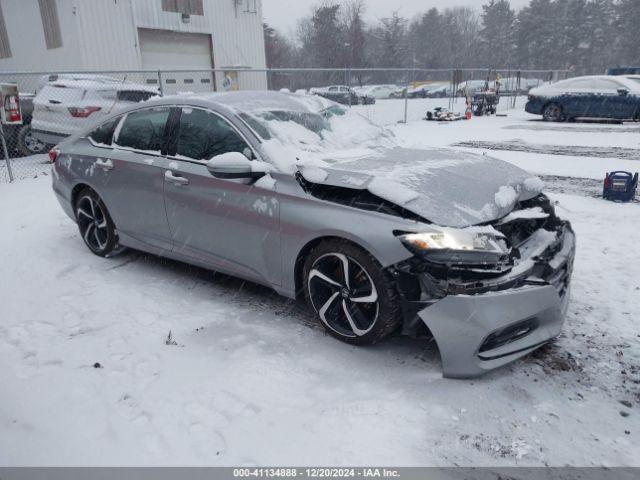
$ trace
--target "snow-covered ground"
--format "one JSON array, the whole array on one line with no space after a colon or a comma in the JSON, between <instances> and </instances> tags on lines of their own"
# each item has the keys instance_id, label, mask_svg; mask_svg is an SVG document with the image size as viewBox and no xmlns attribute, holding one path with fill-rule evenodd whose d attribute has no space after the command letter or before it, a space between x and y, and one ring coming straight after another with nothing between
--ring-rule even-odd
<instances>
[{"instance_id":1,"label":"snow-covered ground","mask_svg":"<svg viewBox=\"0 0 640 480\"><path fill-rule=\"evenodd\" d=\"M476 118L469 122L442 123L419 121L427 109L447 101L411 100L408 125L399 124L399 101L380 101L374 106L356 107L375 122L389 124L407 146L444 146L462 142L522 143L563 147L562 155L491 149L488 153L545 176L551 191L559 213L572 221L578 240L570 309L563 333L556 341L520 361L475 380L443 380L435 344L399 337L369 348L347 346L326 335L309 314L269 290L225 276L131 251L109 259L97 258L85 248L73 223L64 215L52 193L48 176L0 184L0 437L0 465L285 465L290 464L373 465L640 465L640 275L640 204L614 204L593 197L604 172L617 169L639 170L638 160L584 156L584 147L640 149L640 132L635 125L544 124L518 110L506 112L508 117Z\"/></svg>"}]
</instances>

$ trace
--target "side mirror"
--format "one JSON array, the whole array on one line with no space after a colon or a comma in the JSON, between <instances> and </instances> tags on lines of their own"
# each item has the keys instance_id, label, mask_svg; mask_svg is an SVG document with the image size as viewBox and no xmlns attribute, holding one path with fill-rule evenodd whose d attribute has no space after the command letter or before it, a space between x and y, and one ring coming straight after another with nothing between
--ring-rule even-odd
<instances>
[{"instance_id":1,"label":"side mirror","mask_svg":"<svg viewBox=\"0 0 640 480\"><path fill-rule=\"evenodd\" d=\"M617 90L617 91L620 96L624 96L628 95L629 91L630 90L623 88L621 88Z\"/></svg>"},{"instance_id":2,"label":"side mirror","mask_svg":"<svg viewBox=\"0 0 640 480\"><path fill-rule=\"evenodd\" d=\"M206 167L212 175L218 178L228 179L257 178L264 176L264 172L256 172L252 171L252 163L243 153L235 152L230 152L215 156L207 162Z\"/></svg>"}]
</instances>

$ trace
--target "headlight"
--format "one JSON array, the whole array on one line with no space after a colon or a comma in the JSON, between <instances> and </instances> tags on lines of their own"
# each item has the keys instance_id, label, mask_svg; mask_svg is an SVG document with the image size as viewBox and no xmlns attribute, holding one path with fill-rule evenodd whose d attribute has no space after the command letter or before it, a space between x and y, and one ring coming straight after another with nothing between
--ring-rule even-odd
<instances>
[{"instance_id":1,"label":"headlight","mask_svg":"<svg viewBox=\"0 0 640 480\"><path fill-rule=\"evenodd\" d=\"M461 230L448 229L437 232L413 233L406 233L398 236L404 245L412 252L433 261L440 263L485 264L493 264L506 259L510 251L503 236L498 232L492 233L470 228Z\"/></svg>"}]
</instances>

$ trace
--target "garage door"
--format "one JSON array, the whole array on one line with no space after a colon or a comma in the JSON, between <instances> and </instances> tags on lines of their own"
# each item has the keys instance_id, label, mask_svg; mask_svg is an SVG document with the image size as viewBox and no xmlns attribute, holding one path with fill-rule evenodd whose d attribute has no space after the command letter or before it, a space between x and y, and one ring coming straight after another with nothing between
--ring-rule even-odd
<instances>
[{"instance_id":1,"label":"garage door","mask_svg":"<svg viewBox=\"0 0 640 480\"><path fill-rule=\"evenodd\" d=\"M142 64L142 68L147 69L161 70L184 69L213 69L213 59L211 41L211 36L206 34L174 32L166 30L138 29ZM211 72L200 72L195 71L175 73L162 72L163 93L168 94L189 91L209 91L214 90L214 80ZM157 79L147 79L152 82Z\"/></svg>"}]
</instances>

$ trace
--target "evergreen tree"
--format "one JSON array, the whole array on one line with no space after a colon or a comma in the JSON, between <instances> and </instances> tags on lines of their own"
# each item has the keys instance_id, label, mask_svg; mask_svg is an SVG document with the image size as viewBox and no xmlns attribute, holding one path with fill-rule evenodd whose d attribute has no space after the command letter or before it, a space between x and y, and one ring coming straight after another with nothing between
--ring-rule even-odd
<instances>
[{"instance_id":1,"label":"evergreen tree","mask_svg":"<svg viewBox=\"0 0 640 480\"><path fill-rule=\"evenodd\" d=\"M265 41L265 52L267 67L273 68L280 67L286 67L293 66L296 59L296 50L294 45L288 39L283 36L275 29L270 26L265 22L263 26Z\"/></svg>"},{"instance_id":2,"label":"evergreen tree","mask_svg":"<svg viewBox=\"0 0 640 480\"><path fill-rule=\"evenodd\" d=\"M364 18L365 8L363 0L349 0L343 7L343 21L344 25L348 66L354 68L362 68L367 66L365 29Z\"/></svg>"},{"instance_id":3,"label":"evergreen tree","mask_svg":"<svg viewBox=\"0 0 640 480\"><path fill-rule=\"evenodd\" d=\"M587 42L587 48L583 53L584 58L580 70L576 73L583 74L593 74L604 73L607 67L615 63L614 56L615 58L616 48L612 39L616 37L615 24L616 20L614 0L591 0L587 5L585 20L583 27L586 38L582 40Z\"/></svg>"},{"instance_id":4,"label":"evergreen tree","mask_svg":"<svg viewBox=\"0 0 640 480\"><path fill-rule=\"evenodd\" d=\"M512 66L514 60L515 46L515 28L516 14L512 9L508 0L491 0L489 4L482 6L483 12L481 16L482 23L482 27L480 31L481 52L482 58L487 66L502 68Z\"/></svg>"},{"instance_id":5,"label":"evergreen tree","mask_svg":"<svg viewBox=\"0 0 640 480\"><path fill-rule=\"evenodd\" d=\"M442 18L437 8L432 8L410 23L409 31L409 40L412 57L416 60L415 65L420 68L446 68L448 65L444 55L446 38L443 29Z\"/></svg>"},{"instance_id":6,"label":"evergreen tree","mask_svg":"<svg viewBox=\"0 0 640 480\"><path fill-rule=\"evenodd\" d=\"M399 15L398 12L394 12L391 17L383 18L380 22L380 31L382 39L382 50L380 59L379 59L381 66L388 67L405 67L410 65L407 30L407 20Z\"/></svg>"},{"instance_id":7,"label":"evergreen tree","mask_svg":"<svg viewBox=\"0 0 640 480\"><path fill-rule=\"evenodd\" d=\"M638 29L640 26L640 1L636 0L620 0L618 8L618 43L617 47L618 53L618 63L621 64L636 66L640 65L640 43L638 35Z\"/></svg>"},{"instance_id":8,"label":"evergreen tree","mask_svg":"<svg viewBox=\"0 0 640 480\"><path fill-rule=\"evenodd\" d=\"M522 9L518 14L516 26L516 59L515 64L522 69L558 68L554 64L558 57L557 46L556 13L555 4L550 0L531 0L530 4Z\"/></svg>"},{"instance_id":9,"label":"evergreen tree","mask_svg":"<svg viewBox=\"0 0 640 480\"><path fill-rule=\"evenodd\" d=\"M327 3L315 8L310 19L303 21L299 27L299 38L302 44L301 48L303 56L307 58L313 66L320 68L345 68L345 37L339 21L340 4Z\"/></svg>"}]
</instances>

